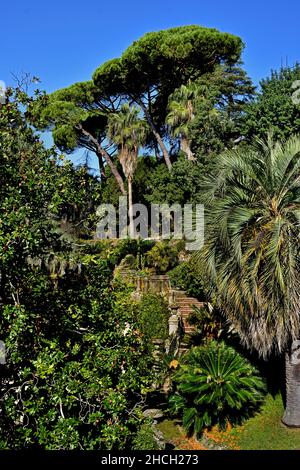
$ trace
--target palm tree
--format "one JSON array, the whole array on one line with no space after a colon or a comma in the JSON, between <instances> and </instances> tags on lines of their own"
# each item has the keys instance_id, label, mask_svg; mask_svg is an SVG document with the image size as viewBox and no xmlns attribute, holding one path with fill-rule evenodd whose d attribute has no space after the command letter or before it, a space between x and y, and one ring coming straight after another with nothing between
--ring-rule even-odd
<instances>
[{"instance_id":1,"label":"palm tree","mask_svg":"<svg viewBox=\"0 0 300 470\"><path fill-rule=\"evenodd\" d=\"M201 100L205 100L208 90L207 86L197 84L193 82L189 82L187 85L183 85L179 88L170 96L168 106L168 113L166 119L166 123L170 126L173 136L180 138L180 148L187 156L187 160L194 160L195 158L190 147L190 141L188 137L189 131L189 125L193 120L195 116L194 113L197 101Z\"/></svg>"},{"instance_id":2,"label":"palm tree","mask_svg":"<svg viewBox=\"0 0 300 470\"><path fill-rule=\"evenodd\" d=\"M294 137L282 144L274 143L270 135L267 142L260 141L255 147L234 150L223 155L215 163L215 171L204 182L204 199L206 206L206 244L198 255L198 261L204 264L223 311L240 336L243 343L250 348L257 350L265 358L273 351L279 353L286 352L286 372L287 400L283 423L292 426L300 426L300 376L299 355L300 296L300 137Z\"/></svg>"},{"instance_id":3,"label":"palm tree","mask_svg":"<svg viewBox=\"0 0 300 470\"><path fill-rule=\"evenodd\" d=\"M123 171L128 183L128 197L129 219L129 231L130 237L134 238L133 213L132 182L134 173L137 166L138 151L140 147L145 141L147 130L147 126L144 120L139 117L140 111L137 107L131 106L126 103L121 108L119 112L113 113L110 116L108 122L108 136L112 142L118 146L118 152L119 160L122 166Z\"/></svg>"}]
</instances>

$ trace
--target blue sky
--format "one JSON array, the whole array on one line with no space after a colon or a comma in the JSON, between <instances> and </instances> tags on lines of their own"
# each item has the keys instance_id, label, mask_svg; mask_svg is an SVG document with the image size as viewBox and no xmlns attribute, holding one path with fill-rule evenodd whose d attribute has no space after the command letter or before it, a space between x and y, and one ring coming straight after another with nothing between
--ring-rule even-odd
<instances>
[{"instance_id":1,"label":"blue sky","mask_svg":"<svg viewBox=\"0 0 300 470\"><path fill-rule=\"evenodd\" d=\"M241 36L246 44L244 56L245 67L250 75L255 81L269 73L270 69L280 67L281 61L285 62L287 56L289 65L300 59L300 0L273 1L269 0L238 1L234 0L215 1L211 0L139 0L114 0L108 1L98 0L53 0L49 2L12 0L0 3L0 42L1 46L0 79L10 83L10 71L19 74L24 71L37 75L42 79L44 88L48 91L82 80L88 79L95 68L105 60L117 56L134 40L146 32L176 26L190 24L200 24L236 34Z\"/></svg>"},{"instance_id":2,"label":"blue sky","mask_svg":"<svg viewBox=\"0 0 300 470\"><path fill-rule=\"evenodd\" d=\"M204 26L213 27L241 36L246 45L243 57L245 69L255 82L269 74L271 69L279 68L282 63L291 65L300 60L300 0L251 0L223 0L139 0L114 0L108 1L98 0L53 0L49 2L43 2L36 0L13 0L0 3L0 42L1 48L0 79L12 85L11 71L19 76L25 71L42 78L42 88L49 92L77 81L87 80L98 65L106 60L118 56L134 40L149 31L190 24L199 24Z\"/></svg>"}]
</instances>

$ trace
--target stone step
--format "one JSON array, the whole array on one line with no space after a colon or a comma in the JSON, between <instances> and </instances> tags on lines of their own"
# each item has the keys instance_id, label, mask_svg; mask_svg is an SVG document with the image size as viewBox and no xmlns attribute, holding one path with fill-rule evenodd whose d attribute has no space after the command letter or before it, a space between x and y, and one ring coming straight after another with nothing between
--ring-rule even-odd
<instances>
[{"instance_id":1,"label":"stone step","mask_svg":"<svg viewBox=\"0 0 300 470\"><path fill-rule=\"evenodd\" d=\"M200 302L198 301L200 300L196 298L191 296L178 296L180 297L175 297L180 300L184 299L187 300L192 300Z\"/></svg>"},{"instance_id":2,"label":"stone step","mask_svg":"<svg viewBox=\"0 0 300 470\"><path fill-rule=\"evenodd\" d=\"M185 334L191 334L195 331L195 327L189 323L188 319L191 314L194 313L194 307L199 308L204 307L204 303L189 295L188 295L183 291L178 290L173 292L174 303L178 306L178 310L181 318L184 331ZM183 346L179 348L185 349Z\"/></svg>"},{"instance_id":3,"label":"stone step","mask_svg":"<svg viewBox=\"0 0 300 470\"><path fill-rule=\"evenodd\" d=\"M185 308L189 308L191 309L195 307L198 308L202 307L200 306L202 305L192 304L185 304L183 305L178 305L178 308L182 309L183 307L183 309Z\"/></svg>"},{"instance_id":4,"label":"stone step","mask_svg":"<svg viewBox=\"0 0 300 470\"><path fill-rule=\"evenodd\" d=\"M187 308L183 309L179 309L181 313L194 313L194 309L192 308Z\"/></svg>"},{"instance_id":5,"label":"stone step","mask_svg":"<svg viewBox=\"0 0 300 470\"><path fill-rule=\"evenodd\" d=\"M176 301L181 303L184 302L194 302L203 304L202 303L204 302L201 302L194 298L176 298Z\"/></svg>"},{"instance_id":6,"label":"stone step","mask_svg":"<svg viewBox=\"0 0 300 470\"><path fill-rule=\"evenodd\" d=\"M178 304L178 308L192 308L194 306L198 307L198 305L194 303L186 303L182 304Z\"/></svg>"}]
</instances>

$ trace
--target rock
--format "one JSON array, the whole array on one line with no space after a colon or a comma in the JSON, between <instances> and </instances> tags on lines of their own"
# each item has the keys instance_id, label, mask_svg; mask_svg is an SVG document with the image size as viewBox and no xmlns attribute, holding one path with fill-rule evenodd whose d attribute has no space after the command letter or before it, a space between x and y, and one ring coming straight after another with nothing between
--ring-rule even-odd
<instances>
[{"instance_id":1,"label":"rock","mask_svg":"<svg viewBox=\"0 0 300 470\"><path fill-rule=\"evenodd\" d=\"M164 416L163 412L159 409L145 409L143 413L144 417L148 418L157 419L163 418Z\"/></svg>"}]
</instances>

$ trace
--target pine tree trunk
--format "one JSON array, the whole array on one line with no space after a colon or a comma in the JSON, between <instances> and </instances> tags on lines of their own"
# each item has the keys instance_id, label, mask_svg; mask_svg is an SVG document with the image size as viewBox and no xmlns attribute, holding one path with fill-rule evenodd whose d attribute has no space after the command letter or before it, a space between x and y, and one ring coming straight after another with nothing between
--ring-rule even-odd
<instances>
[{"instance_id":1,"label":"pine tree trunk","mask_svg":"<svg viewBox=\"0 0 300 470\"><path fill-rule=\"evenodd\" d=\"M286 406L284 415L281 421L286 425L290 427L300 427L300 340L292 342L291 351L286 354Z\"/></svg>"},{"instance_id":2,"label":"pine tree trunk","mask_svg":"<svg viewBox=\"0 0 300 470\"><path fill-rule=\"evenodd\" d=\"M128 178L128 201L129 225L129 236L130 238L134 238L135 234L134 233L133 214L133 209L132 190L132 179L130 175Z\"/></svg>"},{"instance_id":3,"label":"pine tree trunk","mask_svg":"<svg viewBox=\"0 0 300 470\"><path fill-rule=\"evenodd\" d=\"M96 138L82 127L83 126L78 126L78 128L85 136L89 138L92 143L94 144L96 153L102 156L106 162L116 180L122 194L123 195L127 195L127 193L125 189L123 179L118 170L111 159L111 158L107 151L103 148L101 146Z\"/></svg>"},{"instance_id":4,"label":"pine tree trunk","mask_svg":"<svg viewBox=\"0 0 300 470\"><path fill-rule=\"evenodd\" d=\"M104 151L104 157L106 160L107 164L116 180L122 194L122 195L126 195L127 193L125 189L123 180L119 172L106 151Z\"/></svg>"},{"instance_id":5,"label":"pine tree trunk","mask_svg":"<svg viewBox=\"0 0 300 470\"><path fill-rule=\"evenodd\" d=\"M106 178L105 167L104 167L102 155L97 151L96 154L98 159L99 169L101 177L101 180L105 180Z\"/></svg>"},{"instance_id":6,"label":"pine tree trunk","mask_svg":"<svg viewBox=\"0 0 300 470\"><path fill-rule=\"evenodd\" d=\"M157 142L161 150L168 169L169 169L170 172L172 168L172 166L169 153L164 143L162 138L157 130L155 125L149 112L147 108L142 101L143 100L137 100L136 98L137 103L141 106L142 109L154 136L155 136Z\"/></svg>"},{"instance_id":7,"label":"pine tree trunk","mask_svg":"<svg viewBox=\"0 0 300 470\"><path fill-rule=\"evenodd\" d=\"M162 151L164 159L166 163L168 170L171 171L172 167L172 166L169 154L167 149L161 137L157 131L156 130L154 126L153 125L152 131Z\"/></svg>"}]
</instances>

